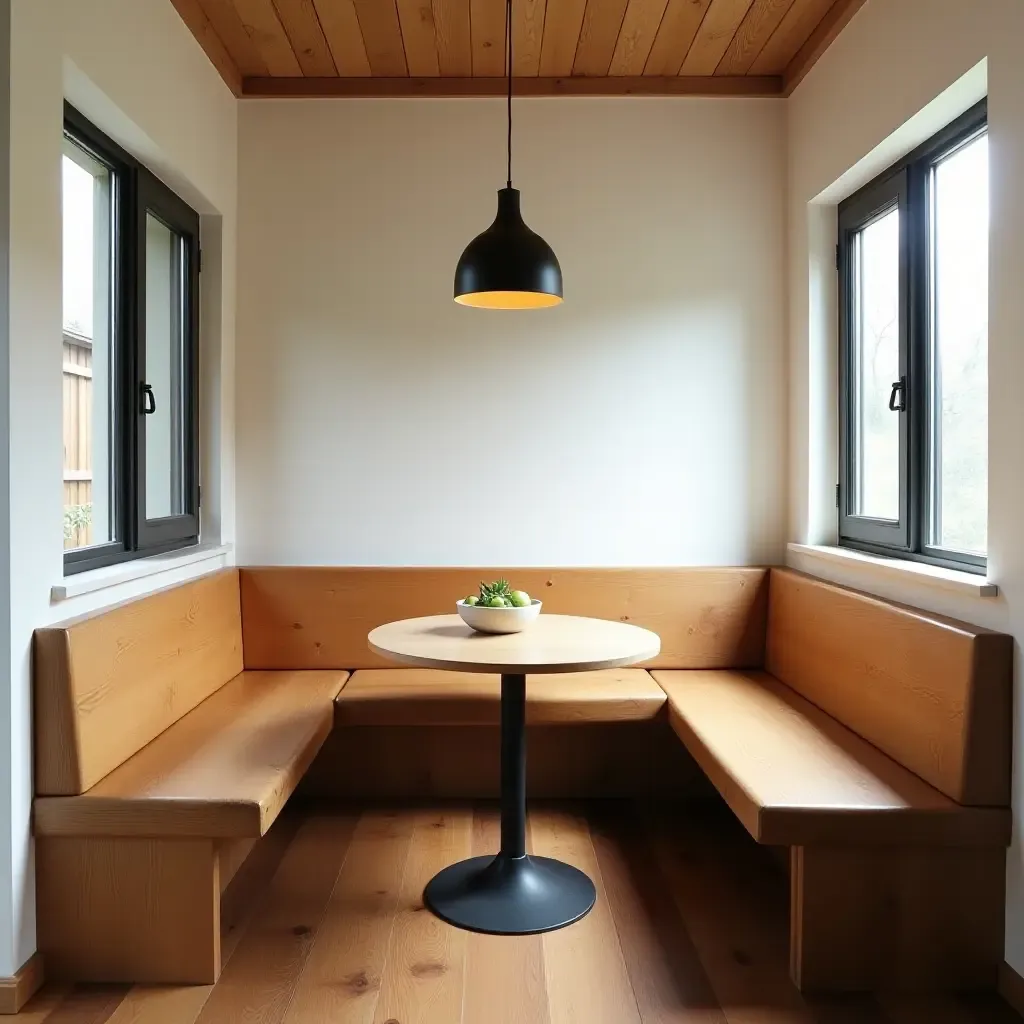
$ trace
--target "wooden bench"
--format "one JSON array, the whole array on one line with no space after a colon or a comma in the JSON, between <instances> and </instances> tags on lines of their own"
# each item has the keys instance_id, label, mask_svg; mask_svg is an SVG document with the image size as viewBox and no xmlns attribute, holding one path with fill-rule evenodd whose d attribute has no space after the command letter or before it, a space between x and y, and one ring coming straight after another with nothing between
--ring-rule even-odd
<instances>
[{"instance_id":1,"label":"wooden bench","mask_svg":"<svg viewBox=\"0 0 1024 1024\"><path fill-rule=\"evenodd\" d=\"M335 721L338 726L497 726L500 721L500 676L460 672L412 669L357 670L335 700ZM578 673L528 676L527 725L648 721L658 717L666 702L666 694L646 670L616 669Z\"/></svg>"},{"instance_id":2,"label":"wooden bench","mask_svg":"<svg viewBox=\"0 0 1024 1024\"><path fill-rule=\"evenodd\" d=\"M1010 833L1011 638L890 604L782 570L736 568L660 570L516 570L516 584L544 598L546 609L635 622L659 632L663 650L646 668L529 680L530 791L533 796L633 795L716 788L758 842L790 848L792 975L807 989L992 987L1002 955L1005 847ZM498 570L266 568L228 571L36 634L35 669L37 899L39 944L50 974L80 980L210 982L219 974L219 912L222 891L295 788L334 798L479 797L498 793L498 679L493 677L394 668L367 649L366 634L384 621L434 612Z\"/></svg>"},{"instance_id":3,"label":"wooden bench","mask_svg":"<svg viewBox=\"0 0 1024 1024\"><path fill-rule=\"evenodd\" d=\"M1010 838L1011 638L888 603L783 570L771 570L765 671L653 671L667 694L671 727L757 842L790 847L791 973L800 988L827 990L992 988L1002 959L1005 853Z\"/></svg>"},{"instance_id":4,"label":"wooden bench","mask_svg":"<svg viewBox=\"0 0 1024 1024\"><path fill-rule=\"evenodd\" d=\"M220 975L220 895L257 840L267 832L333 726L333 700L348 676L341 670L244 672L238 574L232 569L94 615L37 631L35 643L35 804L38 942L49 975L77 980L210 983Z\"/></svg>"},{"instance_id":5,"label":"wooden bench","mask_svg":"<svg viewBox=\"0 0 1024 1024\"><path fill-rule=\"evenodd\" d=\"M388 569L279 567L241 570L244 646L247 668L334 666L356 670L336 701L335 728L299 791L321 799L496 798L499 790L499 677L399 668L368 651L365 635L376 625L396 619L434 613L475 589L480 580L511 574L515 584L544 599L545 610L629 621L658 631L663 651L652 664L679 668L760 665L763 659L767 606L767 571L759 568L702 569ZM530 678L527 689L528 789L534 798L688 794L707 785L668 727L664 693L645 670L632 669Z\"/></svg>"}]
</instances>

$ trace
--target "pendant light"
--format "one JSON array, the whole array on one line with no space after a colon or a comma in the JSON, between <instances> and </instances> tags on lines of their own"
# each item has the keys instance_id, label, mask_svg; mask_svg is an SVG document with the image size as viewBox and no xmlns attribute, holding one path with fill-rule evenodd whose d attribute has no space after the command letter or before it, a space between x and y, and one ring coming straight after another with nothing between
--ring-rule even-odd
<instances>
[{"instance_id":1,"label":"pendant light","mask_svg":"<svg viewBox=\"0 0 1024 1024\"><path fill-rule=\"evenodd\" d=\"M454 289L454 300L463 305L494 309L518 309L552 307L562 302L562 276L558 261L551 247L524 223L520 210L520 192L512 186L511 158L512 136L512 0L506 0L506 51L508 84L507 101L507 185L498 191L498 205L496 218L490 227L471 241L462 254L456 269Z\"/></svg>"}]
</instances>

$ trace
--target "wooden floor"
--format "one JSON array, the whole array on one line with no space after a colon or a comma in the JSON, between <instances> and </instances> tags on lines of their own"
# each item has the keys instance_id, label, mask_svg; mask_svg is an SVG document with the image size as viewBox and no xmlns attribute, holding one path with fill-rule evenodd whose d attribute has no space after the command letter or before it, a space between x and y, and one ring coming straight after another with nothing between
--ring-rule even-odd
<instances>
[{"instance_id":1,"label":"wooden floor","mask_svg":"<svg viewBox=\"0 0 1024 1024\"><path fill-rule=\"evenodd\" d=\"M883 996L823 1000L801 996L787 980L786 878L769 852L754 846L729 816L716 808L688 807L655 816L621 803L570 808L537 806L530 813L532 851L566 860L586 870L598 885L598 904L588 917L573 927L539 937L505 938L467 934L440 923L422 907L421 890L435 871L457 859L496 848L498 819L493 808L442 807L393 810L286 812L225 895L225 966L217 986L189 988L49 987L14 1020L53 1024L543 1024L1007 1024L1021 1020L996 998L914 999Z\"/></svg>"}]
</instances>

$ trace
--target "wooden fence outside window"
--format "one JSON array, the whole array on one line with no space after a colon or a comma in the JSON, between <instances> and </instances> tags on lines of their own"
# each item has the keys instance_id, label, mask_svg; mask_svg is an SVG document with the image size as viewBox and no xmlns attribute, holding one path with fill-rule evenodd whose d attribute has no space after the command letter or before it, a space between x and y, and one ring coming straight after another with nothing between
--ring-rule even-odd
<instances>
[{"instance_id":1,"label":"wooden fence outside window","mask_svg":"<svg viewBox=\"0 0 1024 1024\"><path fill-rule=\"evenodd\" d=\"M93 496L93 418L92 341L86 338L65 331L63 341L63 454L64 520L64 549L73 549L93 543L92 508Z\"/></svg>"}]
</instances>

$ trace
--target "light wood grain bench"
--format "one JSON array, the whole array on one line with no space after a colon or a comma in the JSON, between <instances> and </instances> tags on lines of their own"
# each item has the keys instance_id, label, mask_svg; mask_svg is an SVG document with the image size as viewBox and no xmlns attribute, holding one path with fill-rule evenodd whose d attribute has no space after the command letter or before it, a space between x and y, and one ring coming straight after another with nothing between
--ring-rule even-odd
<instances>
[{"instance_id":1,"label":"light wood grain bench","mask_svg":"<svg viewBox=\"0 0 1024 1024\"><path fill-rule=\"evenodd\" d=\"M335 729L308 773L299 792L332 799L495 798L499 790L499 677L399 668L369 651L366 634L381 623L455 608L456 599L475 590L480 580L505 576L545 602L545 610L633 622L659 632L663 649L652 665L680 668L761 665L763 658L767 603L767 571L761 568L693 569L411 569L246 567L241 574L245 658L248 669L329 666L355 670L336 700ZM528 786L533 797L575 797L684 793L707 784L668 726L664 693L645 670L626 669L558 676L531 676L527 684Z\"/></svg>"},{"instance_id":2,"label":"light wood grain bench","mask_svg":"<svg viewBox=\"0 0 1024 1024\"><path fill-rule=\"evenodd\" d=\"M1010 826L1011 639L837 588L782 570L737 568L658 570L516 570L516 584L544 598L546 609L634 622L659 632L663 650L646 668L529 680L530 792L537 796L629 795L687 791L707 777L758 842L790 847L792 975L800 987L815 989L991 987L1002 955L1004 864ZM219 973L219 913L222 890L300 782L310 793L348 798L479 797L498 792L498 678L394 668L367 649L366 634L384 621L431 613L501 571L474 569L256 568L222 573L37 634L35 668L37 901L39 942L50 974L84 980L210 982Z\"/></svg>"},{"instance_id":3,"label":"light wood grain bench","mask_svg":"<svg viewBox=\"0 0 1024 1024\"><path fill-rule=\"evenodd\" d=\"M220 972L220 903L222 892L257 840L267 832L333 726L333 700L348 676L343 670L244 672L238 573L232 569L94 615L37 631L35 643L36 851L38 943L49 975L77 980L210 983Z\"/></svg>"},{"instance_id":4,"label":"light wood grain bench","mask_svg":"<svg viewBox=\"0 0 1024 1024\"><path fill-rule=\"evenodd\" d=\"M338 726L497 726L500 721L500 675L417 669L357 670L335 700L335 721ZM658 717L666 704L666 694L647 671L627 668L566 674L530 675L527 680L527 725L552 725L649 721Z\"/></svg>"},{"instance_id":5,"label":"light wood grain bench","mask_svg":"<svg viewBox=\"0 0 1024 1024\"><path fill-rule=\"evenodd\" d=\"M667 694L672 728L756 841L790 847L791 973L799 987L819 990L992 988L1002 959L1005 853L1010 838L1011 638L888 603L783 570L771 570L765 671L739 670L652 673Z\"/></svg>"}]
</instances>

